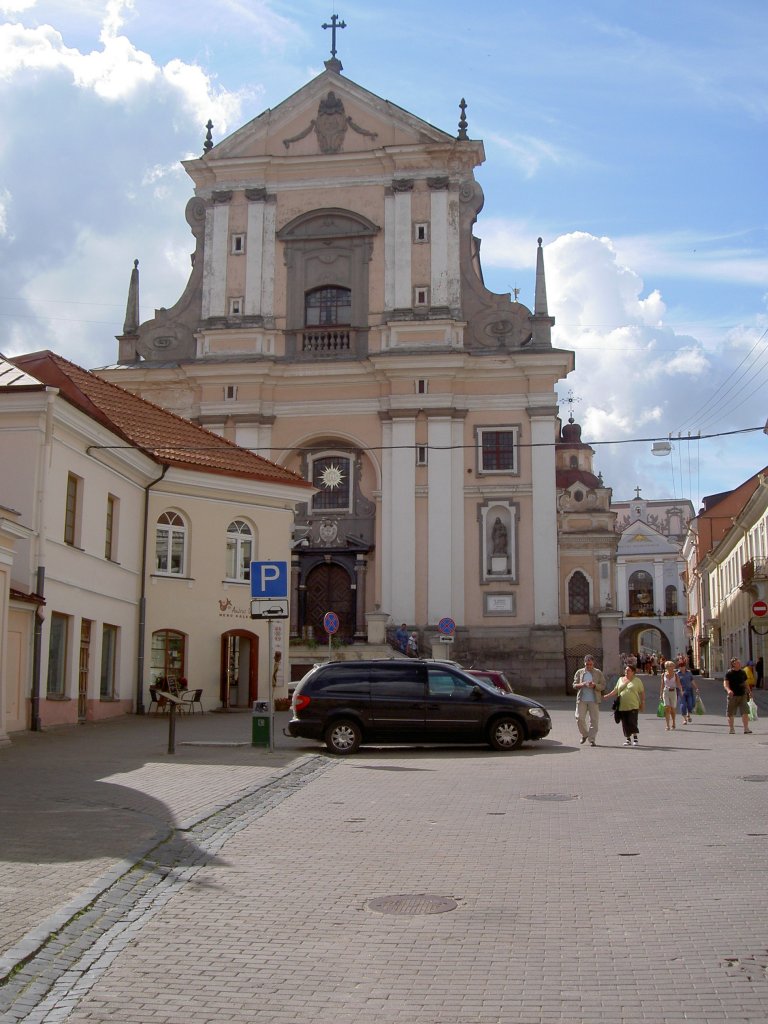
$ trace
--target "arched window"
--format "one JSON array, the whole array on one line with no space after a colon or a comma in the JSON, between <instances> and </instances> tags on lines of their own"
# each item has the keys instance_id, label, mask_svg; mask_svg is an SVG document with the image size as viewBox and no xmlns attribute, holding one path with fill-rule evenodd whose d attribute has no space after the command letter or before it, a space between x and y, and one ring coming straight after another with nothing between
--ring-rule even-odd
<instances>
[{"instance_id":1,"label":"arched window","mask_svg":"<svg viewBox=\"0 0 768 1024\"><path fill-rule=\"evenodd\" d=\"M168 511L163 513L158 517L156 529L156 570L158 574L177 575L183 576L185 572L186 536L186 526L181 516L177 512Z\"/></svg>"},{"instance_id":2,"label":"arched window","mask_svg":"<svg viewBox=\"0 0 768 1024\"><path fill-rule=\"evenodd\" d=\"M341 287L320 287L307 292L305 296L305 326L309 327L324 326L347 326L351 324L352 308L352 294L350 289Z\"/></svg>"},{"instance_id":3,"label":"arched window","mask_svg":"<svg viewBox=\"0 0 768 1024\"><path fill-rule=\"evenodd\" d=\"M313 511L334 510L350 510L352 460L348 457L336 454L323 454L313 459L311 481L319 490L312 500Z\"/></svg>"},{"instance_id":4,"label":"arched window","mask_svg":"<svg viewBox=\"0 0 768 1024\"><path fill-rule=\"evenodd\" d=\"M570 468L578 468L578 457L574 455L571 455L569 460Z\"/></svg>"},{"instance_id":5,"label":"arched window","mask_svg":"<svg viewBox=\"0 0 768 1024\"><path fill-rule=\"evenodd\" d=\"M674 585L670 585L665 588L665 615L675 615L678 611L678 598L677 589Z\"/></svg>"},{"instance_id":6,"label":"arched window","mask_svg":"<svg viewBox=\"0 0 768 1024\"><path fill-rule=\"evenodd\" d=\"M168 629L155 631L152 635L150 682L153 685L159 681L161 687L169 683L173 684L186 677L185 662L185 635L179 631Z\"/></svg>"},{"instance_id":7,"label":"arched window","mask_svg":"<svg viewBox=\"0 0 768 1024\"><path fill-rule=\"evenodd\" d=\"M570 614L588 614L590 609L590 588L589 583L585 575L579 571L575 571L568 582L568 602Z\"/></svg>"},{"instance_id":8,"label":"arched window","mask_svg":"<svg viewBox=\"0 0 768 1024\"><path fill-rule=\"evenodd\" d=\"M250 564L253 557L253 535L251 527L245 522L240 520L235 520L229 524L227 531L226 550L226 577L231 580L250 581Z\"/></svg>"},{"instance_id":9,"label":"arched window","mask_svg":"<svg viewBox=\"0 0 768 1024\"><path fill-rule=\"evenodd\" d=\"M647 571L637 570L630 577L628 583L629 615L646 615L653 614L654 606L653 581L651 576Z\"/></svg>"}]
</instances>

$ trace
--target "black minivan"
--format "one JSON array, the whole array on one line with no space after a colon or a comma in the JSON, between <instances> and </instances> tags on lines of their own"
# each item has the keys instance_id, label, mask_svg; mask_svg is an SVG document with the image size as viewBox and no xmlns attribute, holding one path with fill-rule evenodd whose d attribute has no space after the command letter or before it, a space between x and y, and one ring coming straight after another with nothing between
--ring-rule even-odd
<instances>
[{"instance_id":1,"label":"black minivan","mask_svg":"<svg viewBox=\"0 0 768 1024\"><path fill-rule=\"evenodd\" d=\"M292 698L292 717L287 726L290 736L324 740L329 751L335 754L353 754L363 743L488 743L494 750L507 751L517 749L524 740L536 740L547 736L551 729L551 717L542 705L519 695L503 693L487 681L469 676L460 669L443 664L412 659L404 660L386 660L332 662L313 667L298 684Z\"/></svg>"}]
</instances>

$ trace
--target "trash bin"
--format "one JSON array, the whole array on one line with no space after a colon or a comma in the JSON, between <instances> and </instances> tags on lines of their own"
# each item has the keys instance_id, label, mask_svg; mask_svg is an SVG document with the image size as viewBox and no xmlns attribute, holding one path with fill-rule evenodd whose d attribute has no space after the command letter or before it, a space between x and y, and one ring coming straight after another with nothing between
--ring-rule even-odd
<instances>
[{"instance_id":1,"label":"trash bin","mask_svg":"<svg viewBox=\"0 0 768 1024\"><path fill-rule=\"evenodd\" d=\"M253 706L252 731L252 746L270 746L270 703L267 701L254 701Z\"/></svg>"}]
</instances>

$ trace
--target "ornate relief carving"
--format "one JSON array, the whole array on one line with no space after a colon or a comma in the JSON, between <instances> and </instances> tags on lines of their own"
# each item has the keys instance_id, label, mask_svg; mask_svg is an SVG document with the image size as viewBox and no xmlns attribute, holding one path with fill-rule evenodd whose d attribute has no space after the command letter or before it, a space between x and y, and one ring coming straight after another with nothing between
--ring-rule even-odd
<instances>
[{"instance_id":1,"label":"ornate relief carving","mask_svg":"<svg viewBox=\"0 0 768 1024\"><path fill-rule=\"evenodd\" d=\"M282 140L286 150L292 144L306 138L314 129L320 151L328 154L341 152L348 127L360 135L374 139L378 138L378 133L370 131L357 124L351 116L347 116L342 100L333 91L329 91L327 95L320 101L316 118L312 119L307 127L293 137Z\"/></svg>"},{"instance_id":2,"label":"ornate relief carving","mask_svg":"<svg viewBox=\"0 0 768 1024\"><path fill-rule=\"evenodd\" d=\"M232 190L217 190L212 192L212 200L214 204L227 204L232 200L233 194Z\"/></svg>"},{"instance_id":3,"label":"ornate relief carving","mask_svg":"<svg viewBox=\"0 0 768 1024\"><path fill-rule=\"evenodd\" d=\"M245 197L250 202L264 202L267 198L267 191L266 187L256 187L254 188L249 188L245 189Z\"/></svg>"},{"instance_id":4,"label":"ornate relief carving","mask_svg":"<svg viewBox=\"0 0 768 1024\"><path fill-rule=\"evenodd\" d=\"M393 179L392 184L392 188L393 192L411 192L414 188L414 180L402 178L400 179Z\"/></svg>"},{"instance_id":5,"label":"ornate relief carving","mask_svg":"<svg viewBox=\"0 0 768 1024\"><path fill-rule=\"evenodd\" d=\"M442 176L440 177L427 178L427 184L430 190L438 191L447 190L449 186L449 176Z\"/></svg>"}]
</instances>

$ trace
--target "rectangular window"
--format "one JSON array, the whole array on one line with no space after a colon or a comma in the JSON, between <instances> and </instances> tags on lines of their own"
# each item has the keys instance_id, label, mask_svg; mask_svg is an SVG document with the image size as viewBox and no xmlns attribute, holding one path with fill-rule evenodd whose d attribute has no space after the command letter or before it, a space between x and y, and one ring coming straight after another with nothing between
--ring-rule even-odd
<instances>
[{"instance_id":1,"label":"rectangular window","mask_svg":"<svg viewBox=\"0 0 768 1024\"><path fill-rule=\"evenodd\" d=\"M237 385L226 385L225 388L225 400L229 401L237 399Z\"/></svg>"},{"instance_id":2,"label":"rectangular window","mask_svg":"<svg viewBox=\"0 0 768 1024\"><path fill-rule=\"evenodd\" d=\"M243 297L234 297L229 299L229 315L242 315L243 311Z\"/></svg>"},{"instance_id":3,"label":"rectangular window","mask_svg":"<svg viewBox=\"0 0 768 1024\"><path fill-rule=\"evenodd\" d=\"M47 696L65 696L67 648L68 617L59 613L53 613L51 618L47 683Z\"/></svg>"},{"instance_id":4,"label":"rectangular window","mask_svg":"<svg viewBox=\"0 0 768 1024\"><path fill-rule=\"evenodd\" d=\"M104 624L103 628L102 639L100 684L100 698L106 700L115 699L115 671L118 627L111 625Z\"/></svg>"},{"instance_id":5,"label":"rectangular window","mask_svg":"<svg viewBox=\"0 0 768 1024\"><path fill-rule=\"evenodd\" d=\"M231 235L231 253L237 255L245 253L245 235L240 233Z\"/></svg>"},{"instance_id":6,"label":"rectangular window","mask_svg":"<svg viewBox=\"0 0 768 1024\"><path fill-rule=\"evenodd\" d=\"M478 473L518 473L518 428L494 429L479 428L477 432L478 456Z\"/></svg>"},{"instance_id":7,"label":"rectangular window","mask_svg":"<svg viewBox=\"0 0 768 1024\"><path fill-rule=\"evenodd\" d=\"M428 449L426 445L416 445L416 466L426 466L428 458Z\"/></svg>"},{"instance_id":8,"label":"rectangular window","mask_svg":"<svg viewBox=\"0 0 768 1024\"><path fill-rule=\"evenodd\" d=\"M415 286L413 293L413 303L415 307L422 307L429 306L429 286Z\"/></svg>"},{"instance_id":9,"label":"rectangular window","mask_svg":"<svg viewBox=\"0 0 768 1024\"><path fill-rule=\"evenodd\" d=\"M105 559L112 561L116 560L116 538L118 499L112 495L108 495L107 500L105 539Z\"/></svg>"},{"instance_id":10,"label":"rectangular window","mask_svg":"<svg viewBox=\"0 0 768 1024\"><path fill-rule=\"evenodd\" d=\"M425 379L418 379L416 383L416 392L419 394L426 394L428 391L428 381Z\"/></svg>"},{"instance_id":11,"label":"rectangular window","mask_svg":"<svg viewBox=\"0 0 768 1024\"><path fill-rule=\"evenodd\" d=\"M430 226L429 222L415 222L413 225L413 239L414 243L427 243L430 239Z\"/></svg>"},{"instance_id":12,"label":"rectangular window","mask_svg":"<svg viewBox=\"0 0 768 1024\"><path fill-rule=\"evenodd\" d=\"M64 542L69 545L75 546L78 540L79 524L79 496L81 479L70 473L67 480L65 511Z\"/></svg>"}]
</instances>

